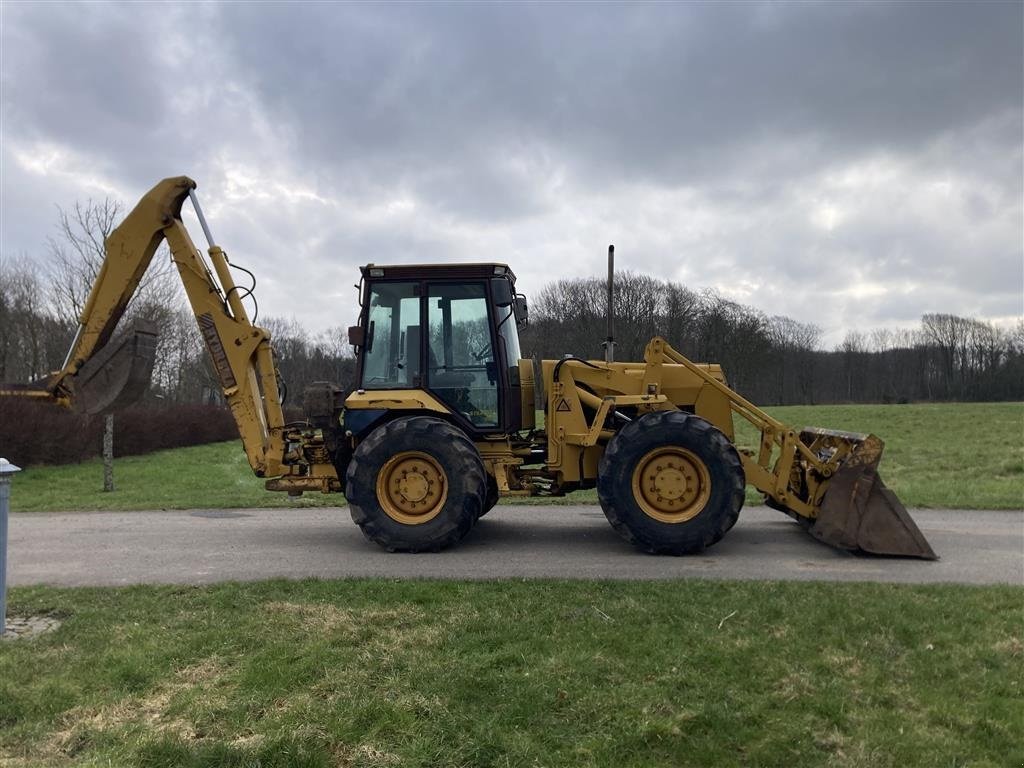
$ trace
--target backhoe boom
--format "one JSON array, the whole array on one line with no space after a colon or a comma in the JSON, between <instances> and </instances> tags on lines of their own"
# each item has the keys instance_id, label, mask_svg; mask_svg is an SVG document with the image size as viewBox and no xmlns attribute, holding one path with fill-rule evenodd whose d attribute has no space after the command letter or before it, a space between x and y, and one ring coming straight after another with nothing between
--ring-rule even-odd
<instances>
[{"instance_id":1,"label":"backhoe boom","mask_svg":"<svg viewBox=\"0 0 1024 768\"><path fill-rule=\"evenodd\" d=\"M181 219L181 206L197 185L189 177L181 176L163 180L148 192L105 241L105 258L79 319L79 326L61 369L30 385L4 385L0 394L45 399L95 414L125 399L126 390L137 397L147 385L155 351L156 329L145 323L119 345L111 344L111 337L162 241L166 240L215 368L225 398L233 414L252 469L260 477L281 475L285 445L282 408L278 392L277 375L268 332L250 322L233 280L225 251L211 242L207 252L213 271L192 241Z\"/></svg>"}]
</instances>

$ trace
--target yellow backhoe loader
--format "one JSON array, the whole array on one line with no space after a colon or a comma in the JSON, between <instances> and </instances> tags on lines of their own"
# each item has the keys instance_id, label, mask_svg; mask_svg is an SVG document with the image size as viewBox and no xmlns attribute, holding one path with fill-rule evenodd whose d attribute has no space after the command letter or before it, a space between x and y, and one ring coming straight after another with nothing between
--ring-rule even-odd
<instances>
[{"instance_id":1,"label":"yellow backhoe loader","mask_svg":"<svg viewBox=\"0 0 1024 768\"><path fill-rule=\"evenodd\" d=\"M362 266L359 323L348 331L357 356L357 388L348 394L329 382L311 386L304 395L305 419L285 424L270 335L250 322L225 252L214 243L189 177L164 179L146 195L106 241L106 260L82 314L80 327L62 370L33 386L5 389L2 394L38 397L97 413L137 392L152 363L153 329L139 328L115 350L107 350L113 330L161 241L168 243L255 475L266 478L266 488L296 495L306 491L345 492L353 519L367 537L389 551L435 551L457 543L502 496L560 495L594 486L612 528L645 552L694 554L719 541L737 521L747 483L763 493L766 503L796 519L821 541L842 549L894 556L936 557L909 514L876 473L884 444L875 436L816 428L794 429L773 418L729 388L719 365L693 363L660 338L651 339L640 362L615 362L610 318L605 360L529 360L521 355L518 334L527 321L527 299L516 293L514 272L504 264ZM195 247L180 217L185 198L191 198L209 245L206 257ZM749 450L736 446L735 419L753 424L761 439Z\"/></svg>"}]
</instances>

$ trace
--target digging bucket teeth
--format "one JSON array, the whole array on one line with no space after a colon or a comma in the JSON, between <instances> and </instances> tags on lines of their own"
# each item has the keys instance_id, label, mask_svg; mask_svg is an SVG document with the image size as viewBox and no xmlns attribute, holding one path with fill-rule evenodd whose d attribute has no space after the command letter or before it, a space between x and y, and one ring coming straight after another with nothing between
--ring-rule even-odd
<instances>
[{"instance_id":1,"label":"digging bucket teeth","mask_svg":"<svg viewBox=\"0 0 1024 768\"><path fill-rule=\"evenodd\" d=\"M75 409L92 415L130 404L140 398L149 385L156 354L157 331L154 324L143 321L136 321L132 328L119 340L112 341L92 357L70 378L74 391L73 401Z\"/></svg>"},{"instance_id":2,"label":"digging bucket teeth","mask_svg":"<svg viewBox=\"0 0 1024 768\"><path fill-rule=\"evenodd\" d=\"M824 437L847 442L850 452L830 480L820 504L817 517L809 529L812 535L826 544L841 549L888 556L913 557L932 560L939 559L920 530L896 495L886 487L876 471L885 445L877 436L808 428L801 433L801 440L809 445L816 439Z\"/></svg>"}]
</instances>

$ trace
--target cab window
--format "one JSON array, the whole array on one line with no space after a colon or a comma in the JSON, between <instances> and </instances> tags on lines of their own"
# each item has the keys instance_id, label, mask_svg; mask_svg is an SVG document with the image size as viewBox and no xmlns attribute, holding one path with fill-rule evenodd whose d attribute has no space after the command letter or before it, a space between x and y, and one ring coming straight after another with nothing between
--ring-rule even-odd
<instances>
[{"instance_id":1,"label":"cab window","mask_svg":"<svg viewBox=\"0 0 1024 768\"><path fill-rule=\"evenodd\" d=\"M410 388L419 386L420 374L420 301L418 283L376 283L370 292L366 343L363 364L362 386L370 389L391 388Z\"/></svg>"}]
</instances>

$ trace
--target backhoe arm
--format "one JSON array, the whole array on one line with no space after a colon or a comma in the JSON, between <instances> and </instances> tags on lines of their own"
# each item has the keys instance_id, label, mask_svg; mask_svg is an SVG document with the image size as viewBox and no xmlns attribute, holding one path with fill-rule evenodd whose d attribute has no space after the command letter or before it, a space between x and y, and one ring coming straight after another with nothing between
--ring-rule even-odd
<instances>
[{"instance_id":1,"label":"backhoe arm","mask_svg":"<svg viewBox=\"0 0 1024 768\"><path fill-rule=\"evenodd\" d=\"M62 370L66 374L74 374L99 349L106 345L125 311L164 236L163 229L169 222L180 219L182 203L196 184L185 176L163 180L146 194L124 220L106 239L104 260L81 314L79 327Z\"/></svg>"},{"instance_id":2,"label":"backhoe arm","mask_svg":"<svg viewBox=\"0 0 1024 768\"><path fill-rule=\"evenodd\" d=\"M203 337L209 351L226 400L236 421L251 467L259 477L281 475L284 451L283 418L269 333L250 322L231 275L225 251L213 244L193 191L197 184L186 176L165 179L148 192L105 241L106 256L81 315L80 324L62 369L50 376L43 386L56 401L75 406L80 398L109 405L117 397L86 397L85 378L102 385L123 386L123 379L110 373L125 367L105 360L106 346L161 242L166 239ZM181 219L182 203L190 196L210 241L208 255L214 271L193 243ZM141 336L154 331L142 329Z\"/></svg>"},{"instance_id":3,"label":"backhoe arm","mask_svg":"<svg viewBox=\"0 0 1024 768\"><path fill-rule=\"evenodd\" d=\"M279 394L277 375L269 333L250 322L229 269L227 257L221 248L210 242L208 252L216 277L211 271L177 215L165 224L162 232L170 247L173 260L178 270L226 399L238 427L250 465L257 476L272 477L282 474L285 446L283 411ZM202 215L193 195L197 214ZM196 185L186 179L191 185L186 194Z\"/></svg>"}]
</instances>

